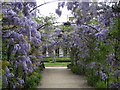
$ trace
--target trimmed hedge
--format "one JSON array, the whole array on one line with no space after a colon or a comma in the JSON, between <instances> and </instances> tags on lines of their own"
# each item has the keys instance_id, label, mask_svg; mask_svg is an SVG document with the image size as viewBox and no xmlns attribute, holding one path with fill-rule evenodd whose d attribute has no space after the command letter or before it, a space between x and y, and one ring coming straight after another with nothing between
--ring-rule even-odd
<instances>
[{"instance_id":1,"label":"trimmed hedge","mask_svg":"<svg viewBox=\"0 0 120 90\"><path fill-rule=\"evenodd\" d=\"M44 62L48 62L52 61L52 58L44 58Z\"/></svg>"},{"instance_id":2,"label":"trimmed hedge","mask_svg":"<svg viewBox=\"0 0 120 90\"><path fill-rule=\"evenodd\" d=\"M71 61L70 58L56 58L56 62L70 62Z\"/></svg>"},{"instance_id":3,"label":"trimmed hedge","mask_svg":"<svg viewBox=\"0 0 120 90\"><path fill-rule=\"evenodd\" d=\"M70 58L56 58L56 62L71 62ZM44 62L52 62L52 58L44 58Z\"/></svg>"}]
</instances>

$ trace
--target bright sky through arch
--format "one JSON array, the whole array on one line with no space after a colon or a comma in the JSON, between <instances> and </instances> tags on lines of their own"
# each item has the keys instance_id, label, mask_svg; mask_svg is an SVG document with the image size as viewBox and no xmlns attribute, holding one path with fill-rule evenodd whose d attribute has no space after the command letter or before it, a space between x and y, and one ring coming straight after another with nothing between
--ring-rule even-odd
<instances>
[{"instance_id":1,"label":"bright sky through arch","mask_svg":"<svg viewBox=\"0 0 120 90\"><path fill-rule=\"evenodd\" d=\"M71 11L69 11L68 12L67 7L63 7L65 8L61 9L62 11L62 15L60 17L55 13L55 9L57 9L58 4L57 0L56 2L49 3L42 6L38 8L40 10L40 14L44 15L45 16L49 16L51 12L52 13L55 14L56 17L58 17L57 22L67 22L68 21L68 17L72 16L71 15ZM43 4L43 3L52 1L54 0L36 0L37 4L38 5Z\"/></svg>"}]
</instances>

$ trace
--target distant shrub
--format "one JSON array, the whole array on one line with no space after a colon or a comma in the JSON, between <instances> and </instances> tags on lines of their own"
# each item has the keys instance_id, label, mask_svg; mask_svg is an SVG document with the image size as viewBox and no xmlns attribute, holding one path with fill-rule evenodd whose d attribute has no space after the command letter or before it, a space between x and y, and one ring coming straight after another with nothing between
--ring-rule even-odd
<instances>
[{"instance_id":1,"label":"distant shrub","mask_svg":"<svg viewBox=\"0 0 120 90\"><path fill-rule=\"evenodd\" d=\"M40 73L36 72L34 72L34 74L29 77L27 77L26 82L26 83L25 87L28 88L36 88L40 82L42 77Z\"/></svg>"},{"instance_id":2,"label":"distant shrub","mask_svg":"<svg viewBox=\"0 0 120 90\"><path fill-rule=\"evenodd\" d=\"M52 58L44 58L44 62L48 62L52 61Z\"/></svg>"},{"instance_id":3,"label":"distant shrub","mask_svg":"<svg viewBox=\"0 0 120 90\"><path fill-rule=\"evenodd\" d=\"M92 86L96 86L95 85L99 80L99 76L97 75L91 74L86 77L87 79L88 84Z\"/></svg>"},{"instance_id":4,"label":"distant shrub","mask_svg":"<svg viewBox=\"0 0 120 90\"><path fill-rule=\"evenodd\" d=\"M77 66L71 66L71 71L76 74L81 75L79 74L83 74L83 70L80 70L82 69Z\"/></svg>"},{"instance_id":5,"label":"distant shrub","mask_svg":"<svg viewBox=\"0 0 120 90\"><path fill-rule=\"evenodd\" d=\"M96 88L107 88L107 84L103 81L98 81L95 85Z\"/></svg>"},{"instance_id":6,"label":"distant shrub","mask_svg":"<svg viewBox=\"0 0 120 90\"><path fill-rule=\"evenodd\" d=\"M56 62L70 62L71 61L70 58L56 58ZM44 58L44 62L50 62L54 59L51 58Z\"/></svg>"},{"instance_id":7,"label":"distant shrub","mask_svg":"<svg viewBox=\"0 0 120 90\"><path fill-rule=\"evenodd\" d=\"M71 61L70 58L56 58L56 62L70 62Z\"/></svg>"}]
</instances>

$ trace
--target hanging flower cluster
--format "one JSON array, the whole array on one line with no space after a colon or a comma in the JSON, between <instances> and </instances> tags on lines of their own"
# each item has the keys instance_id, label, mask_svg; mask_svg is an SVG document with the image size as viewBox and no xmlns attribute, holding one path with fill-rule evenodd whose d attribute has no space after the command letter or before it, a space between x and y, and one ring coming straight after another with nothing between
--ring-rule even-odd
<instances>
[{"instance_id":1,"label":"hanging flower cluster","mask_svg":"<svg viewBox=\"0 0 120 90\"><path fill-rule=\"evenodd\" d=\"M95 83L100 83L97 81L103 81L104 85L106 85L106 87L109 87L108 83L109 84L111 85L110 87L112 88L112 84L114 89L114 86L117 85L117 89L118 88L118 84L115 84L116 82L120 82L119 70L120 62L120 50L119 52L120 44L120 36L119 31L120 31L119 27L120 27L119 21L120 23L119 14L119 9L117 12L117 8L119 8L120 2L119 3L115 2L106 2L108 3L102 2L68 2L64 5L66 5L68 10L71 10L73 15L74 15L74 19L75 23L71 23L75 25L69 25L74 29L67 31L66 30L67 34L65 33L62 46L63 45L65 47L67 46L69 51L72 62L72 67L77 66L82 69L83 72L81 73L86 73L84 74L88 75L88 82L92 83L91 85L95 86ZM58 4L58 6L62 5L63 1ZM113 77L114 79L111 84L110 79L111 81ZM113 76L117 76L117 80L116 77ZM109 5L113 4L112 5L112 6Z\"/></svg>"},{"instance_id":2,"label":"hanging flower cluster","mask_svg":"<svg viewBox=\"0 0 120 90\"><path fill-rule=\"evenodd\" d=\"M21 88L25 87L25 83L28 77L33 74L35 70L37 70L41 68L42 55L39 53L41 52L40 50L42 47L41 35L39 31L37 31L37 29L39 26L39 24L34 20L35 14L37 12L31 12L30 14L30 10L36 6L36 3L34 2L3 2L2 5L3 9L2 10L3 19L2 17L3 27L2 33L3 32L2 36L3 48L2 56L3 56L2 64L3 80L3 87L10 88Z\"/></svg>"}]
</instances>

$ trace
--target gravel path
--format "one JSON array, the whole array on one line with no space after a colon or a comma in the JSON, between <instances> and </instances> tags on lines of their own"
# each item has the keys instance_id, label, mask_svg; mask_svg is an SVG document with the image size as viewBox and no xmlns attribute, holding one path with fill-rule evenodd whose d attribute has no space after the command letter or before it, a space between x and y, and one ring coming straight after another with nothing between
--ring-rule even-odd
<instances>
[{"instance_id":1,"label":"gravel path","mask_svg":"<svg viewBox=\"0 0 120 90\"><path fill-rule=\"evenodd\" d=\"M68 67L46 67L46 68L42 73L42 79L41 84L37 87L40 88L91 88L91 87L87 85L87 82L84 78L84 76L76 75L72 73L69 69L66 68Z\"/></svg>"}]
</instances>

